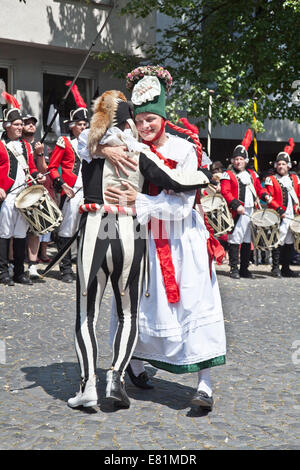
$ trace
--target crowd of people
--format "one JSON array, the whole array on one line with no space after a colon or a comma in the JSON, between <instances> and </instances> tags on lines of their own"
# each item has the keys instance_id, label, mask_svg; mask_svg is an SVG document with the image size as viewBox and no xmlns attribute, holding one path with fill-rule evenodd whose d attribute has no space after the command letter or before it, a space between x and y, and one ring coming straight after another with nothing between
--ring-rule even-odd
<instances>
[{"instance_id":1,"label":"crowd of people","mask_svg":"<svg viewBox=\"0 0 300 470\"><path fill-rule=\"evenodd\" d=\"M66 122L71 135L59 137L47 162L44 153L44 145L35 141L37 119L33 116L22 116L19 103L10 95L4 94L11 107L5 110L3 117L4 132L0 142L0 283L11 286L15 283L29 284L40 276L35 265L41 261L48 263L47 246L53 239L57 245L61 280L70 284L74 279L71 250L75 239L77 243L77 270L75 344L80 371L80 390L67 401L71 408L95 406L98 400L96 371L98 352L96 328L102 297L109 278L114 292L111 315L111 343L113 354L110 368L107 374L106 397L114 406L128 408L131 404L125 388L125 372L136 386L145 390L154 388L144 366L145 360L156 367L176 374L197 373L197 385L191 404L211 411L213 404L213 394L210 374L211 368L226 363L226 341L222 305L214 261L220 264L228 256L231 279L253 278L254 274L249 268L253 253L251 218L257 208L272 209L280 219L277 245L270 248L273 277L296 277L298 273L290 269L294 254L290 222L299 211L300 179L291 169L292 141L277 155L273 170L260 175L249 167L248 148L253 137L250 129L240 144L234 149L229 168L224 168L221 162L212 162L206 158L195 127L183 119L184 127L175 126L167 120L165 106L166 94L172 85L172 78L167 70L155 65L135 68L127 77L127 86L131 93L131 103L120 91L108 90L94 101L90 123L86 104L74 94L77 105ZM30 229L15 205L16 196L22 187L42 183L61 209L62 221L54 233L40 235ZM203 210L201 203L209 188L215 194L220 194L226 203L233 219L231 230L219 237L214 236L208 213ZM30 276L25 275L24 262L27 256ZM261 250L261 261L268 250Z\"/></svg>"},{"instance_id":2,"label":"crowd of people","mask_svg":"<svg viewBox=\"0 0 300 470\"><path fill-rule=\"evenodd\" d=\"M298 272L290 270L290 265L300 265L300 259L299 250L296 250L294 240L299 235L291 233L290 222L299 214L300 182L300 172L297 166L292 169L292 163L290 155L295 146L290 138L290 143L277 156L273 167L258 173L253 168L249 168L249 156L245 154L243 158L233 156L232 160L227 170L219 160L211 164L210 170L218 184L216 191L224 197L231 211L234 222L234 230L223 235L219 239L229 256L230 277L237 279L241 277L255 278L255 274L248 269L249 263L271 265L270 272L275 277L298 277ZM264 246L256 247L251 230L251 215L256 208L264 211L268 208L276 211L278 215L278 224L275 229L279 233L274 244L274 237L270 240L265 240ZM242 177L246 182L244 188ZM240 269L237 268L240 261ZM269 226L266 230L270 232Z\"/></svg>"}]
</instances>

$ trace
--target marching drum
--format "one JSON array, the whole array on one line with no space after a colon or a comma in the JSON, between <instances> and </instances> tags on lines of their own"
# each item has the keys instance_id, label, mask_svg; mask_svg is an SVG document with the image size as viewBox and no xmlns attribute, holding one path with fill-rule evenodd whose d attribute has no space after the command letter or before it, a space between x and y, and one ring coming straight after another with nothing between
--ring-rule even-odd
<instances>
[{"instance_id":1,"label":"marching drum","mask_svg":"<svg viewBox=\"0 0 300 470\"><path fill-rule=\"evenodd\" d=\"M234 222L226 201L223 196L219 194L216 194L212 196L205 196L201 198L201 205L207 217L208 221L210 225L214 231L214 235L218 237L228 232L231 232L234 226Z\"/></svg>"},{"instance_id":2,"label":"marching drum","mask_svg":"<svg viewBox=\"0 0 300 470\"><path fill-rule=\"evenodd\" d=\"M34 185L24 189L17 195L15 203L16 208L19 210L30 226L34 234L39 235L47 233L52 231L59 226L63 218L60 210L49 194L46 188L42 185Z\"/></svg>"},{"instance_id":3,"label":"marching drum","mask_svg":"<svg viewBox=\"0 0 300 470\"><path fill-rule=\"evenodd\" d=\"M294 219L291 221L290 225L290 229L293 235L294 239L294 247L297 252L300 253L300 215L296 215Z\"/></svg>"},{"instance_id":4,"label":"marching drum","mask_svg":"<svg viewBox=\"0 0 300 470\"><path fill-rule=\"evenodd\" d=\"M280 237L279 230L281 219L277 212L272 209L262 209L254 212L251 217L251 223L252 241L255 249L260 249L263 251L267 251L274 248L278 248L280 241Z\"/></svg>"}]
</instances>

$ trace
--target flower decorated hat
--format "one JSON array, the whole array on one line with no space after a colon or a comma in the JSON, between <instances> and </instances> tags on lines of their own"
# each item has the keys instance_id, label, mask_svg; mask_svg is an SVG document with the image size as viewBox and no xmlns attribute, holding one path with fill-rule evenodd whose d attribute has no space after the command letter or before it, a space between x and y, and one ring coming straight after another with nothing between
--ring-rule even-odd
<instances>
[{"instance_id":1,"label":"flower decorated hat","mask_svg":"<svg viewBox=\"0 0 300 470\"><path fill-rule=\"evenodd\" d=\"M172 78L169 72L161 66L152 66L148 65L135 68L132 72L128 73L126 81L126 86L132 93L131 101L132 101L134 108L134 118L138 113L148 112L156 114L166 119L166 109L165 111L166 93L170 90L172 83Z\"/></svg>"}]
</instances>

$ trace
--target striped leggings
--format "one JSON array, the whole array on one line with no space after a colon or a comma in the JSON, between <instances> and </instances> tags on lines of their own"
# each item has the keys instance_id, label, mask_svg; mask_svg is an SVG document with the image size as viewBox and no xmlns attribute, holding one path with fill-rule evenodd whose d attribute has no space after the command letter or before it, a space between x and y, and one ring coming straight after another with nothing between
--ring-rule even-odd
<instances>
[{"instance_id":1,"label":"striped leggings","mask_svg":"<svg viewBox=\"0 0 300 470\"><path fill-rule=\"evenodd\" d=\"M92 258L101 257L101 265L83 296L83 272L85 261L85 253L91 253L92 247L86 233L87 227L82 230L80 241L78 255L75 340L76 352L81 371L81 378L87 380L95 374L97 361L98 348L95 330L103 296L109 277L111 281L117 307L118 325L113 344L113 354L111 367L115 370L119 371L122 378L130 360L136 344L138 333L138 312L143 276L143 262L145 250L145 239L141 237L135 237L130 225L136 228L138 225L135 217L126 217L127 229L120 234L117 216L114 223L117 229L115 238L98 240ZM124 273L125 269L128 275L124 282ZM94 261L90 261L91 266Z\"/></svg>"}]
</instances>

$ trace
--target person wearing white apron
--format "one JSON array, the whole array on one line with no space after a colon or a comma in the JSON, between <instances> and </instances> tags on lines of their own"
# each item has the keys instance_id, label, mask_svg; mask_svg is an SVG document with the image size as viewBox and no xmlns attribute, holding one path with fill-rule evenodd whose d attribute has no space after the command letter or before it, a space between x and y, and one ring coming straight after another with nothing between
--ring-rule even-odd
<instances>
[{"instance_id":1,"label":"person wearing white apron","mask_svg":"<svg viewBox=\"0 0 300 470\"><path fill-rule=\"evenodd\" d=\"M197 388L191 400L191 404L211 410L213 405L213 395L210 377L210 367L225 364L226 342L222 306L216 274L213 265L211 272L207 248L208 231L200 214L193 209L195 198L195 191L179 194L167 194L160 189L157 195L150 191L150 195L138 193L135 205L139 222L144 225L151 221L149 233L149 293L145 282L139 310L139 333L134 355L127 370L132 382L140 388L149 389L153 387L145 370L143 359L155 367L177 374L194 373L198 375ZM132 93L135 121L140 138L167 164L175 164L177 168L187 172L197 172L197 156L194 145L186 140L165 132L165 125L170 125L165 113L165 93L170 76L167 71L155 66L147 67L135 69L142 73L135 79ZM160 228L166 231L163 236L167 238L169 244L161 246L158 234ZM111 196L110 202L115 202L113 188L109 188L106 197ZM115 331L114 319L116 315L112 315L111 333ZM134 76L136 72L127 75Z\"/></svg>"}]
</instances>

